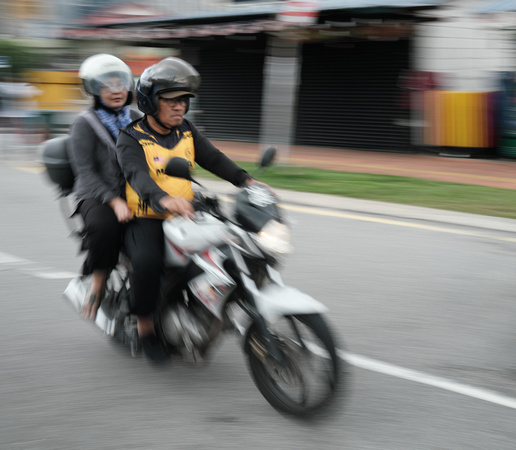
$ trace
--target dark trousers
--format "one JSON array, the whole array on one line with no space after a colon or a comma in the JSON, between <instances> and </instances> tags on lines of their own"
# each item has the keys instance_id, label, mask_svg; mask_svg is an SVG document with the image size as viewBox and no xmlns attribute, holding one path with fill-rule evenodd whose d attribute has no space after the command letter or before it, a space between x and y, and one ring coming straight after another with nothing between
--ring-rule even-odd
<instances>
[{"instance_id":1,"label":"dark trousers","mask_svg":"<svg viewBox=\"0 0 516 450\"><path fill-rule=\"evenodd\" d=\"M104 204L97 200L93 199L86 199L80 205L78 210L83 219L86 233L84 243L84 247L88 252L87 256L82 269L84 275L90 274L95 270L101 270L110 271L117 265L122 239L122 226L118 221L113 209L108 205Z\"/></svg>"},{"instance_id":2,"label":"dark trousers","mask_svg":"<svg viewBox=\"0 0 516 450\"><path fill-rule=\"evenodd\" d=\"M160 291L160 282L164 265L163 261L164 255L164 235L162 226L163 220L157 219L136 218L127 224L124 235L125 250L130 258L133 268L130 280L131 287L130 292L131 312L140 316L146 316L152 314L156 307Z\"/></svg>"}]
</instances>

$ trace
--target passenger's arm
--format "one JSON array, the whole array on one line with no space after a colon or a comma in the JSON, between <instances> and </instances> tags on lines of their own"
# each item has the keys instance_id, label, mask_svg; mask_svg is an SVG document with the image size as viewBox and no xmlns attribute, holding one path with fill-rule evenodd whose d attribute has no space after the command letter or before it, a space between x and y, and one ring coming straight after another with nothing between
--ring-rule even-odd
<instances>
[{"instance_id":1,"label":"passenger's arm","mask_svg":"<svg viewBox=\"0 0 516 450\"><path fill-rule=\"evenodd\" d=\"M70 136L70 161L75 175L81 177L81 189L90 193L92 198L98 198L105 202L117 196L118 192L101 177L95 153L96 149L99 144L98 139L94 131L84 118L79 116L73 124Z\"/></svg>"}]
</instances>

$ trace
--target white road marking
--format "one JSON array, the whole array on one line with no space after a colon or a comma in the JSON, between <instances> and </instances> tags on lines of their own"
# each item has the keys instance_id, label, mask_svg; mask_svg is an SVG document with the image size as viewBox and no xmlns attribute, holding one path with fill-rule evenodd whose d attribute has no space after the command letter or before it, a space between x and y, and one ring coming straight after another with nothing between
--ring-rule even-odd
<instances>
[{"instance_id":1,"label":"white road marking","mask_svg":"<svg viewBox=\"0 0 516 450\"><path fill-rule=\"evenodd\" d=\"M34 174L38 174L43 172L45 168L37 167L20 166L16 166L15 169L26 172Z\"/></svg>"},{"instance_id":2,"label":"white road marking","mask_svg":"<svg viewBox=\"0 0 516 450\"><path fill-rule=\"evenodd\" d=\"M13 255L8 254L6 253L0 252L0 265L7 265L18 264L22 263L27 260L24 260Z\"/></svg>"},{"instance_id":3,"label":"white road marking","mask_svg":"<svg viewBox=\"0 0 516 450\"><path fill-rule=\"evenodd\" d=\"M391 225L413 228L432 231L462 235L509 242L516 242L516 238L484 234L460 229L414 223L406 221L371 217L354 214L344 213L316 208L304 207L289 205L281 205L285 209L310 214L319 215L363 221Z\"/></svg>"},{"instance_id":4,"label":"white road marking","mask_svg":"<svg viewBox=\"0 0 516 450\"><path fill-rule=\"evenodd\" d=\"M32 274L36 277L44 279L69 279L74 278L79 276L81 275L77 273L62 271L63 272L56 271L52 271L50 268L48 272L35 272Z\"/></svg>"},{"instance_id":5,"label":"white road marking","mask_svg":"<svg viewBox=\"0 0 516 450\"><path fill-rule=\"evenodd\" d=\"M405 368L376 360L360 355L348 352L342 350L338 350L338 356L354 366L359 368L434 387L514 409L516 409L516 399L504 395L490 390L477 388L469 385L460 383L444 378ZM4 252L0 252L0 270L18 270L31 276L43 279L71 279L80 275L77 273L57 270L50 267L41 267L34 262Z\"/></svg>"},{"instance_id":6,"label":"white road marking","mask_svg":"<svg viewBox=\"0 0 516 450\"><path fill-rule=\"evenodd\" d=\"M386 363L356 354L351 353L340 350L337 355L352 365L367 370L435 387L488 402L509 408L516 409L516 399L487 389L477 388L473 386L456 382L452 380L401 367L392 364Z\"/></svg>"},{"instance_id":7,"label":"white road marking","mask_svg":"<svg viewBox=\"0 0 516 450\"><path fill-rule=\"evenodd\" d=\"M434 387L510 408L516 409L516 398L510 397L491 390L478 388L441 377L379 361L361 355L339 350L338 355L350 364L359 368ZM279 205L285 209L305 213L394 225L483 238L509 242L516 242L516 238L489 235L465 230L420 224L398 220L371 217L316 208L291 205ZM76 273L56 270L51 268L41 268L35 263L0 251L0 270L16 269L35 277L45 279L70 279L80 275ZM227 196L220 195L221 200L232 203L235 201Z\"/></svg>"},{"instance_id":8,"label":"white road marking","mask_svg":"<svg viewBox=\"0 0 516 450\"><path fill-rule=\"evenodd\" d=\"M79 276L79 273L64 271L60 271L54 268L42 266L32 261L21 258L4 252L0 252L0 270L17 270L37 278L46 279L70 279Z\"/></svg>"},{"instance_id":9,"label":"white road marking","mask_svg":"<svg viewBox=\"0 0 516 450\"><path fill-rule=\"evenodd\" d=\"M314 207L308 207L289 204L279 204L282 209L298 212L314 215L324 216L348 219L382 224L398 226L445 233L456 234L466 236L476 237L493 240L516 243L516 237L500 236L480 233L472 231L456 228L452 228L441 226L428 225L407 221L374 217L370 217L366 215L353 214ZM224 201L234 203L233 199L223 196L218 197Z\"/></svg>"}]
</instances>

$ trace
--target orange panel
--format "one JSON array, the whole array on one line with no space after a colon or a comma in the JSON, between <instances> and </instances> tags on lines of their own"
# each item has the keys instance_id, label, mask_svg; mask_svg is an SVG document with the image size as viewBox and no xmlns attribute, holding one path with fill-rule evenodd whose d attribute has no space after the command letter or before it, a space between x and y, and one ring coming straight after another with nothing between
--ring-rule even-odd
<instances>
[{"instance_id":1,"label":"orange panel","mask_svg":"<svg viewBox=\"0 0 516 450\"><path fill-rule=\"evenodd\" d=\"M423 105L425 121L424 143L428 145L446 146L453 147L488 148L494 144L493 132L494 112L491 104L493 96L492 92L433 91L427 91L423 97L424 101Z\"/></svg>"}]
</instances>

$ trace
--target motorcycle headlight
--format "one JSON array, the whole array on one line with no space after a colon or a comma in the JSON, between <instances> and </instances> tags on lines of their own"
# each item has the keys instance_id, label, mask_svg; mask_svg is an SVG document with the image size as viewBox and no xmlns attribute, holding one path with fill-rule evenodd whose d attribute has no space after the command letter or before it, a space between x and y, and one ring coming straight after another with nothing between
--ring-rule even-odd
<instances>
[{"instance_id":1,"label":"motorcycle headlight","mask_svg":"<svg viewBox=\"0 0 516 450\"><path fill-rule=\"evenodd\" d=\"M265 252L274 256L278 254L290 254L293 248L290 243L290 232L287 226L274 220L270 220L265 225L254 237L256 244Z\"/></svg>"}]
</instances>

